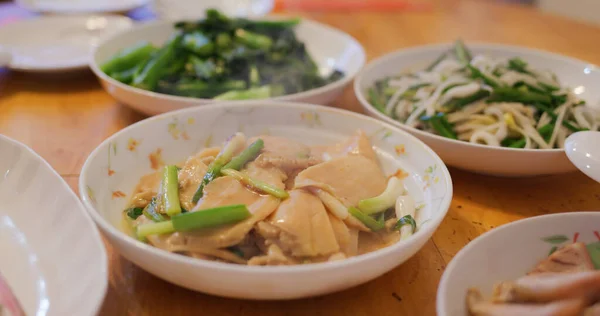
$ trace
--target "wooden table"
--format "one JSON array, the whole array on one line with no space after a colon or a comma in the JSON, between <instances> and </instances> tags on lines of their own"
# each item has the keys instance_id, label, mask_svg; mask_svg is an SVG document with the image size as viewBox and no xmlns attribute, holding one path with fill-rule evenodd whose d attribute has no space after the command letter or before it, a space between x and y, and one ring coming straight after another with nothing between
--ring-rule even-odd
<instances>
[{"instance_id":1,"label":"wooden table","mask_svg":"<svg viewBox=\"0 0 600 316\"><path fill-rule=\"evenodd\" d=\"M110 285L101 311L101 315L250 315L254 316L293 315L434 315L436 289L444 268L456 253L471 240L494 227L522 218L551 213L600 209L600 186L580 173L523 179L494 178L451 169L455 195L448 214L431 241L409 261L378 279L358 287L331 295L303 300L272 302L243 301L215 297L182 289L151 276L120 256L107 244L110 263ZM369 60L402 47L450 41L460 36L466 40L490 41L545 49L600 64L600 45L596 39L600 36L600 29L560 18L541 14L531 9L479 1L448 1L432 12L411 13L311 13L306 16L342 29L358 39L365 46ZM90 72L68 76L41 76L0 71L0 133L24 142L44 157L76 191L81 166L90 152L106 137L145 117L117 103L102 89ZM349 87L334 105L356 111L362 111Z\"/></svg>"}]
</instances>

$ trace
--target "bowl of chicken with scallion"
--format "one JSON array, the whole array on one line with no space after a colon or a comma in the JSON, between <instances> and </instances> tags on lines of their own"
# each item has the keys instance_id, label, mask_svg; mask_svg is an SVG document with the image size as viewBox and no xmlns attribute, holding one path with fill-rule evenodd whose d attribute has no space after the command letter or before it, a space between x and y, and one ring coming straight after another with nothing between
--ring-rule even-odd
<instances>
[{"instance_id":1,"label":"bowl of chicken with scallion","mask_svg":"<svg viewBox=\"0 0 600 316\"><path fill-rule=\"evenodd\" d=\"M579 60L537 50L504 45L469 43L458 40L451 44L434 45L405 49L382 57L368 65L355 81L355 91L361 103L370 115L394 124L412 133L433 147L449 165L481 173L506 176L525 176L558 173L575 170L564 154L564 140L574 132L600 129L599 92L591 87L600 79L600 73L594 66Z\"/></svg>"},{"instance_id":2,"label":"bowl of chicken with scallion","mask_svg":"<svg viewBox=\"0 0 600 316\"><path fill-rule=\"evenodd\" d=\"M109 138L90 155L82 170L80 190L84 204L109 241L127 258L151 273L173 283L195 290L222 296L252 299L289 299L325 294L360 284L384 274L414 255L431 236L446 214L452 197L452 183L446 167L435 153L418 139L388 124L363 115L322 106L281 102L248 101L241 103L221 103L172 112L137 123Z\"/></svg>"}]
</instances>

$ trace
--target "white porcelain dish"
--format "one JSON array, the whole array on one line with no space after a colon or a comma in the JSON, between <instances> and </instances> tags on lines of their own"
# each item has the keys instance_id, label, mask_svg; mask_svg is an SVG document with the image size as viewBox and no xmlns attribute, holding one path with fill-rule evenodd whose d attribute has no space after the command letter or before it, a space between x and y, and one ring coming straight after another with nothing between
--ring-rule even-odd
<instances>
[{"instance_id":1,"label":"white porcelain dish","mask_svg":"<svg viewBox=\"0 0 600 316\"><path fill-rule=\"evenodd\" d=\"M465 247L455 256L447 267L441 279L437 294L437 316L468 316L466 309L465 299L468 288L477 287L482 290L485 297L490 297L494 284L502 281L513 280L523 276L529 271L540 261L547 257L552 248L570 243L576 240L587 244L600 241L598 226L600 219L600 212L576 212L545 215L521 220L504 225L490 231L477 238Z\"/></svg>"},{"instance_id":2,"label":"white porcelain dish","mask_svg":"<svg viewBox=\"0 0 600 316\"><path fill-rule=\"evenodd\" d=\"M39 156L24 145L0 135L0 199L3 203L0 207L0 272L6 281L27 315L95 315L101 305L107 286L107 257L99 233L77 197L61 177Z\"/></svg>"},{"instance_id":3,"label":"white porcelain dish","mask_svg":"<svg viewBox=\"0 0 600 316\"><path fill-rule=\"evenodd\" d=\"M90 54L94 47L103 39L129 28L133 25L132 20L126 17L114 15L74 15L70 16L43 16L15 22L0 27L0 45L3 51L8 52L13 58L7 59L9 68L22 71L39 72L64 71L88 68L90 60Z\"/></svg>"},{"instance_id":4,"label":"white porcelain dish","mask_svg":"<svg viewBox=\"0 0 600 316\"><path fill-rule=\"evenodd\" d=\"M600 182L600 132L590 131L585 131L572 134L565 140L565 150L568 157L575 166L586 175L598 182Z\"/></svg>"},{"instance_id":5,"label":"white porcelain dish","mask_svg":"<svg viewBox=\"0 0 600 316\"><path fill-rule=\"evenodd\" d=\"M64 14L99 13L121 13L146 5L150 0L64 0L16 0L17 4L31 11L38 12Z\"/></svg>"},{"instance_id":6,"label":"white porcelain dish","mask_svg":"<svg viewBox=\"0 0 600 316\"><path fill-rule=\"evenodd\" d=\"M416 253L432 235L446 214L452 197L452 185L450 176L444 164L431 149L414 137L390 125L362 115L328 107L285 102L247 101L240 103L224 103L192 108L168 113L141 121L110 137L92 152L83 167L79 185L85 206L107 238L122 255L149 272L168 281L190 289L221 296L249 299L291 299L319 295L341 290L372 280L399 265ZM360 256L334 262L293 266L246 266L202 260L170 253L143 243L127 235L119 229L123 210L140 177L152 171L150 160L162 160L166 163L178 163L204 147L219 144L236 131L242 131L249 136L267 133L291 138L310 145L329 144L342 140L354 133L356 129L362 129L369 135L387 175L392 174L401 169L410 175L404 180L408 190L420 208L416 219L421 227L411 238L386 248Z\"/></svg>"},{"instance_id":7,"label":"white porcelain dish","mask_svg":"<svg viewBox=\"0 0 600 316\"><path fill-rule=\"evenodd\" d=\"M331 102L342 93L344 89L353 79L365 62L365 53L363 47L351 36L338 30L314 21L304 19L295 29L298 39L304 42L309 53L310 53L322 74L329 74L336 68L346 73L342 79L319 88L274 98L269 100L298 101L311 103L324 104ZM153 115L197 105L202 105L215 102L211 99L204 99L175 96L143 90L124 84L113 79L100 70L100 65L122 49L132 46L141 41L149 41L157 45L164 43L174 31L173 22L165 21L158 21L138 26L129 31L115 36L102 43L95 51L92 58L91 68L98 77L105 90L119 101L145 114Z\"/></svg>"},{"instance_id":8,"label":"white porcelain dish","mask_svg":"<svg viewBox=\"0 0 600 316\"><path fill-rule=\"evenodd\" d=\"M515 177L562 173L575 170L562 149L543 150L537 149L519 149L492 147L450 139L413 128L400 123L381 113L368 102L366 91L375 81L408 69L417 69L425 67L453 45L448 43L415 47L401 50L384 56L368 64L355 80L354 89L358 99L369 115L395 125L413 134L433 148L448 165L483 174ZM554 71L562 84L581 92L578 96L594 107L600 106L600 90L595 88L600 79L600 72L597 67L583 61L538 50L505 45L474 43L466 42L467 46L476 54L485 54L501 58L520 57L534 67Z\"/></svg>"},{"instance_id":9,"label":"white porcelain dish","mask_svg":"<svg viewBox=\"0 0 600 316\"><path fill-rule=\"evenodd\" d=\"M199 19L204 18L205 9L214 8L229 16L244 17L249 17L253 18L263 16L271 12L274 6L274 0L205 0L201 1L191 0L156 0L151 3L152 11L156 14L159 19L168 20L176 20Z\"/></svg>"}]
</instances>

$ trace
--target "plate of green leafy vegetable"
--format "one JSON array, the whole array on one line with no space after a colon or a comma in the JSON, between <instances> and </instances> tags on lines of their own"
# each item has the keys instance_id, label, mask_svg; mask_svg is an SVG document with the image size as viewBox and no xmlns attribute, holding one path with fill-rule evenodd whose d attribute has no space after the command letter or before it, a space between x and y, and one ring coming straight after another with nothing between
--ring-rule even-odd
<instances>
[{"instance_id":1,"label":"plate of green leafy vegetable","mask_svg":"<svg viewBox=\"0 0 600 316\"><path fill-rule=\"evenodd\" d=\"M365 63L365 53L361 45L351 36L333 28L313 21L294 18L274 18L263 20L253 20L242 18L231 18L213 9L207 10L205 19L197 21L162 21L146 23L108 39L95 50L92 60L91 67L100 80L104 88L119 101L139 111L152 115L177 109L219 101L229 101L255 99L271 99L301 101L317 103L329 103L339 95Z\"/></svg>"},{"instance_id":2,"label":"plate of green leafy vegetable","mask_svg":"<svg viewBox=\"0 0 600 316\"><path fill-rule=\"evenodd\" d=\"M394 124L416 135L437 151L447 164L464 169L487 174L509 176L526 176L567 172L575 169L564 153L565 140L571 134L579 131L600 129L599 92L592 88L600 78L600 73L594 65L571 58L537 50L497 44L465 43L458 39L454 44L431 45L406 49L385 56L369 64L355 80L355 92L360 102L370 115Z\"/></svg>"}]
</instances>

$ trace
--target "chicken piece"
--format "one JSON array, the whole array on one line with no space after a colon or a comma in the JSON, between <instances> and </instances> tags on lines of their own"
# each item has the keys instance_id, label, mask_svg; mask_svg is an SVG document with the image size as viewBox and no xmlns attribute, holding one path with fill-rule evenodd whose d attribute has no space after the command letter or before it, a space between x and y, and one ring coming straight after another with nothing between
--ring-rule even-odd
<instances>
[{"instance_id":1,"label":"chicken piece","mask_svg":"<svg viewBox=\"0 0 600 316\"><path fill-rule=\"evenodd\" d=\"M157 194L161 181L161 172L155 172L150 174L145 175L142 177L134 190L132 198L130 203L132 207L144 207L149 204L152 198Z\"/></svg>"},{"instance_id":2,"label":"chicken piece","mask_svg":"<svg viewBox=\"0 0 600 316\"><path fill-rule=\"evenodd\" d=\"M358 130L356 133L345 141L332 146L316 146L311 148L311 155L322 159L326 161L335 158L346 156L350 154L362 155L376 163L380 163L379 162L370 142L364 131Z\"/></svg>"},{"instance_id":3,"label":"chicken piece","mask_svg":"<svg viewBox=\"0 0 600 316\"><path fill-rule=\"evenodd\" d=\"M377 196L385 190L386 186L386 179L378 165L371 160L361 155L350 155L333 159L308 168L299 173L295 180L295 188L314 187L322 189L341 201L346 207L356 206L360 200Z\"/></svg>"},{"instance_id":4,"label":"chicken piece","mask_svg":"<svg viewBox=\"0 0 600 316\"><path fill-rule=\"evenodd\" d=\"M203 150L198 155L190 157L184 164L178 174L180 203L183 208L190 210L194 208L194 204L192 201L194 195L207 171L208 167L203 161L207 156L206 155L207 150Z\"/></svg>"},{"instance_id":5,"label":"chicken piece","mask_svg":"<svg viewBox=\"0 0 600 316\"><path fill-rule=\"evenodd\" d=\"M502 282L494 288L493 302L548 302L573 298L582 299L588 302L592 302L600 298L600 271L584 271L586 272L566 273L544 273L525 276L515 281Z\"/></svg>"},{"instance_id":6,"label":"chicken piece","mask_svg":"<svg viewBox=\"0 0 600 316\"><path fill-rule=\"evenodd\" d=\"M322 160L310 155L311 152L309 147L305 145L286 138L273 136L260 136L260 137L249 139L250 144L259 138L263 140L264 146L260 155L254 160L259 167L273 167L278 168L288 175L292 174L295 170L304 169L310 166L320 163Z\"/></svg>"},{"instance_id":7,"label":"chicken piece","mask_svg":"<svg viewBox=\"0 0 600 316\"><path fill-rule=\"evenodd\" d=\"M275 244L268 245L268 249L265 255L257 256L253 257L248 261L248 265L259 265L263 266L268 265L292 265L301 263L298 260L285 255L279 246Z\"/></svg>"},{"instance_id":8,"label":"chicken piece","mask_svg":"<svg viewBox=\"0 0 600 316\"><path fill-rule=\"evenodd\" d=\"M269 195L260 195L252 191L233 178L225 176L214 180L205 187L204 194L198 203L194 211L200 212L205 209L222 206L238 204L245 204L252 215L248 218L240 222L233 224L215 228L198 231L171 234L167 251L175 251L202 252L208 249L225 248L241 243L256 223L266 218L273 213L279 204L280 200Z\"/></svg>"},{"instance_id":9,"label":"chicken piece","mask_svg":"<svg viewBox=\"0 0 600 316\"><path fill-rule=\"evenodd\" d=\"M328 255L339 252L340 248L327 213L323 204L317 197L303 190L291 190L289 198L283 201L275 213L269 219L269 223L280 230L279 237L276 242L281 248L285 252L297 257L314 257Z\"/></svg>"},{"instance_id":10,"label":"chicken piece","mask_svg":"<svg viewBox=\"0 0 600 316\"><path fill-rule=\"evenodd\" d=\"M530 275L535 274L549 272L571 272L592 271L595 269L588 252L585 243L577 242L561 248L542 261L529 273Z\"/></svg>"},{"instance_id":11,"label":"chicken piece","mask_svg":"<svg viewBox=\"0 0 600 316\"><path fill-rule=\"evenodd\" d=\"M358 233L356 229L350 228L341 220L335 216L328 212L329 220L333 229L334 234L339 245L341 253L345 254L346 257L356 256L358 251Z\"/></svg>"},{"instance_id":12,"label":"chicken piece","mask_svg":"<svg viewBox=\"0 0 600 316\"><path fill-rule=\"evenodd\" d=\"M583 301L578 299L572 299L553 302L544 304L502 303L495 303L484 300L480 292L475 289L469 289L467 293L467 298L466 303L470 316L580 316L584 308Z\"/></svg>"},{"instance_id":13,"label":"chicken piece","mask_svg":"<svg viewBox=\"0 0 600 316\"><path fill-rule=\"evenodd\" d=\"M255 162L249 162L245 167L242 172L246 174L251 178L264 182L281 189L285 189L285 185L284 183L287 179L287 175L280 169L276 167L270 166L262 166Z\"/></svg>"}]
</instances>

